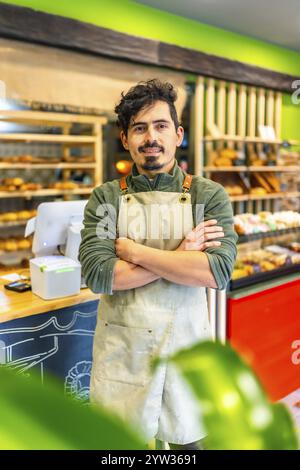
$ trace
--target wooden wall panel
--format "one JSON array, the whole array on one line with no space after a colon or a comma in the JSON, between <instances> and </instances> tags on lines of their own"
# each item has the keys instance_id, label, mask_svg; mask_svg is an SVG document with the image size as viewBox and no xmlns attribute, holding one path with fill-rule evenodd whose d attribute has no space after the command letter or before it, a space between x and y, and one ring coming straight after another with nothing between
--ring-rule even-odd
<instances>
[{"instance_id":1,"label":"wooden wall panel","mask_svg":"<svg viewBox=\"0 0 300 470\"><path fill-rule=\"evenodd\" d=\"M137 63L145 63L193 73L222 80L230 81L268 88L272 85L272 89L291 93L292 87L292 82L300 78L289 75L204 53L199 51L122 33L61 16L44 13L28 8L5 4L0 2L0 37L16 39L56 47L127 60Z\"/></svg>"}]
</instances>

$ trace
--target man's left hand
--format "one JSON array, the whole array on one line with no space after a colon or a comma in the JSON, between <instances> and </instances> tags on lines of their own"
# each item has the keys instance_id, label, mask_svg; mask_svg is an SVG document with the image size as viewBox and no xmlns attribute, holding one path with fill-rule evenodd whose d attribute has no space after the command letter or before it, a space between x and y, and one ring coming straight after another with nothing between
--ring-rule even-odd
<instances>
[{"instance_id":1,"label":"man's left hand","mask_svg":"<svg viewBox=\"0 0 300 470\"><path fill-rule=\"evenodd\" d=\"M132 240L127 238L118 238L115 243L115 247L117 256L121 259L129 262L134 263L135 258L135 254L139 246L139 244Z\"/></svg>"}]
</instances>

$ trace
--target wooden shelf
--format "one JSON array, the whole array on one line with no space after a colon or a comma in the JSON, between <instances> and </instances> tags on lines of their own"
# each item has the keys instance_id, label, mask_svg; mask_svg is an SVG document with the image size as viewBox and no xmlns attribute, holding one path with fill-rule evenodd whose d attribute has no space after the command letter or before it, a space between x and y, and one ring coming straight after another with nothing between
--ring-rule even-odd
<instances>
[{"instance_id":1,"label":"wooden shelf","mask_svg":"<svg viewBox=\"0 0 300 470\"><path fill-rule=\"evenodd\" d=\"M19 220L14 221L0 222L0 229L2 228L13 227L22 226L26 225L26 224L29 219L27 220L23 220L17 221Z\"/></svg>"},{"instance_id":2,"label":"wooden shelf","mask_svg":"<svg viewBox=\"0 0 300 470\"><path fill-rule=\"evenodd\" d=\"M102 141L103 137L102 126L107 123L107 118L102 116L26 110L0 110L0 123L5 122L25 125L26 126L34 126L37 130L26 132L22 131L18 132L8 132L0 133L0 142L5 143L24 143L24 147L29 143L60 144L62 152L60 161L56 158L51 161L50 156L48 161L41 160L36 163L32 162L11 162L1 159L0 164L0 172L4 170L40 170L44 169L49 170L62 170L64 180L69 180L69 170L78 169L89 171L93 173L93 185L98 187L102 182L103 174L103 145ZM13 192L0 191L0 198L28 198L44 196L90 194L92 188L80 188L73 190L66 190L44 189L36 191L11 191ZM91 159L87 158L89 162L77 160L71 156L71 148L88 146L91 151ZM81 132L73 136L72 129L73 124L90 125L88 133L85 128L81 127ZM50 131L45 130L45 127L59 127L60 133L55 134Z\"/></svg>"},{"instance_id":3,"label":"wooden shelf","mask_svg":"<svg viewBox=\"0 0 300 470\"><path fill-rule=\"evenodd\" d=\"M229 196L231 201L234 202L239 202L248 201L249 199L249 195L241 195L237 196Z\"/></svg>"},{"instance_id":4,"label":"wooden shelf","mask_svg":"<svg viewBox=\"0 0 300 470\"><path fill-rule=\"evenodd\" d=\"M261 195L257 195L251 194L236 196L230 196L230 200L233 202L257 200L265 200L281 198L285 198L300 197L300 192L282 192L280 193L276 193Z\"/></svg>"},{"instance_id":5,"label":"wooden shelf","mask_svg":"<svg viewBox=\"0 0 300 470\"><path fill-rule=\"evenodd\" d=\"M67 190L47 189L43 189L35 191L16 191L8 192L0 191L0 198L22 198L41 197L45 196L68 195L78 195L91 194L93 187L87 188L80 188Z\"/></svg>"},{"instance_id":6,"label":"wooden shelf","mask_svg":"<svg viewBox=\"0 0 300 470\"><path fill-rule=\"evenodd\" d=\"M291 172L300 171L300 166L240 166L224 167L206 166L202 169L206 172L248 172L246 171L253 172Z\"/></svg>"},{"instance_id":7,"label":"wooden shelf","mask_svg":"<svg viewBox=\"0 0 300 470\"><path fill-rule=\"evenodd\" d=\"M0 120L7 121L11 121L21 123L27 123L31 122L36 124L38 120L38 125L50 123L52 125L56 124L61 125L67 123L97 124L103 125L107 123L107 118L103 116L83 115L72 114L64 113L37 111L23 110L0 110Z\"/></svg>"},{"instance_id":8,"label":"wooden shelf","mask_svg":"<svg viewBox=\"0 0 300 470\"><path fill-rule=\"evenodd\" d=\"M207 166L205 168L204 166L204 171L207 172L243 172L248 171L248 167L246 166L239 166L225 167Z\"/></svg>"},{"instance_id":9,"label":"wooden shelf","mask_svg":"<svg viewBox=\"0 0 300 470\"><path fill-rule=\"evenodd\" d=\"M8 163L0 163L0 170L3 169L26 169L30 170L41 169L93 169L96 167L96 163L55 163L49 164L45 163L35 164Z\"/></svg>"},{"instance_id":10,"label":"wooden shelf","mask_svg":"<svg viewBox=\"0 0 300 470\"><path fill-rule=\"evenodd\" d=\"M206 136L204 136L203 139L204 142L223 141L241 142L248 143L258 143L275 144L280 145L284 141L277 139L273 140L263 139L259 137L254 137L246 136L244 137L232 135L222 135L218 137Z\"/></svg>"},{"instance_id":11,"label":"wooden shelf","mask_svg":"<svg viewBox=\"0 0 300 470\"><path fill-rule=\"evenodd\" d=\"M16 141L25 142L42 142L59 143L82 144L95 144L98 139L94 136L80 136L57 134L42 134L20 133L2 133L0 136L0 141L3 140L9 142L18 142Z\"/></svg>"},{"instance_id":12,"label":"wooden shelf","mask_svg":"<svg viewBox=\"0 0 300 470\"><path fill-rule=\"evenodd\" d=\"M250 166L248 167L249 171L258 172L258 171L265 172L269 172L267 171L274 172L291 172L300 171L300 166L254 166Z\"/></svg>"}]
</instances>

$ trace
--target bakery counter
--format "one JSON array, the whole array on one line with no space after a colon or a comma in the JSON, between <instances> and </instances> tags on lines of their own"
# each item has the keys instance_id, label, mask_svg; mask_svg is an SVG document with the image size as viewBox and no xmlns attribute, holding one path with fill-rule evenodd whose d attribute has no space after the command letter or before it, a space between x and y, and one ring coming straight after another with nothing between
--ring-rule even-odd
<instances>
[{"instance_id":1,"label":"bakery counter","mask_svg":"<svg viewBox=\"0 0 300 470\"><path fill-rule=\"evenodd\" d=\"M4 284L10 281L0 279L0 364L10 365L20 373L30 375L33 371L40 376L42 382L46 384L49 373L59 378L63 392L84 402L88 400L90 375L92 363L92 346L97 314L99 295L95 295L88 289L82 289L78 295L47 301L36 296L30 291L19 293L4 289ZM21 274L26 274L23 269Z\"/></svg>"},{"instance_id":2,"label":"bakery counter","mask_svg":"<svg viewBox=\"0 0 300 470\"><path fill-rule=\"evenodd\" d=\"M4 284L10 283L8 280L0 279L0 323L25 317L40 314L51 311L59 310L68 307L74 306L99 299L99 295L93 294L88 288L82 289L78 295L51 300L44 300L29 291L21 293L10 291L4 288ZM21 270L22 275L27 275L29 271ZM0 278L3 273L0 272Z\"/></svg>"}]
</instances>

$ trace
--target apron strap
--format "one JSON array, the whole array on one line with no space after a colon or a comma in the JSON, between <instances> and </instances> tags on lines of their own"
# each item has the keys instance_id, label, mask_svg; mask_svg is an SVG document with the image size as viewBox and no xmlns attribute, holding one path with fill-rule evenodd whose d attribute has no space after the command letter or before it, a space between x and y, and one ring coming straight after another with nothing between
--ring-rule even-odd
<instances>
[{"instance_id":1,"label":"apron strap","mask_svg":"<svg viewBox=\"0 0 300 470\"><path fill-rule=\"evenodd\" d=\"M187 173L182 184L182 186L183 192L187 192L190 190L192 182L192 175ZM125 175L119 181L119 185L121 190L123 193L127 192L128 188Z\"/></svg>"},{"instance_id":2,"label":"apron strap","mask_svg":"<svg viewBox=\"0 0 300 470\"><path fill-rule=\"evenodd\" d=\"M192 182L192 177L194 177L190 174L186 174L184 181L183 180L182 186L183 192L188 192L190 190Z\"/></svg>"},{"instance_id":3,"label":"apron strap","mask_svg":"<svg viewBox=\"0 0 300 470\"><path fill-rule=\"evenodd\" d=\"M127 192L128 188L126 180L126 178L124 175L119 181L119 185L122 192L125 193Z\"/></svg>"}]
</instances>

